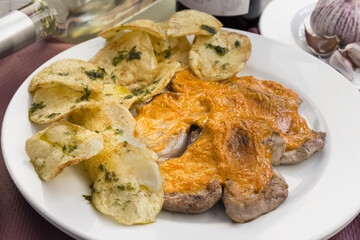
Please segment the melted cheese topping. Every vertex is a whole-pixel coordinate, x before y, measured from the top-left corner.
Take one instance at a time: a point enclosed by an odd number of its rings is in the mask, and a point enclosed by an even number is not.
[[[152,149],[157,152],[163,150],[171,137],[181,132],[189,132],[191,126],[196,125],[203,129],[202,133],[197,141],[190,145],[184,154],[180,157],[169,160],[160,164],[160,170],[165,181],[164,190],[169,193],[173,192],[192,193],[206,188],[214,180],[226,185],[230,179],[235,187],[230,188],[233,194],[260,192],[270,180],[272,176],[271,157],[271,146],[264,145],[263,141],[274,134],[273,130],[277,131],[287,144],[286,150],[290,151],[299,147],[314,134],[308,127],[305,120],[297,113],[299,98],[296,93],[275,82],[258,80],[253,77],[235,77],[222,82],[209,82],[197,78],[190,71],[186,70],[177,74],[171,85],[174,92],[164,93],[156,97],[148,104],[139,109],[136,119],[136,136],[141,139]]]

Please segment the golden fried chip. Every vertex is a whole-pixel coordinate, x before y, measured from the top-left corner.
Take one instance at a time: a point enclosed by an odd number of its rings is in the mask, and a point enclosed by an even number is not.
[[[162,21],[164,22],[160,22],[156,23],[159,29],[163,36],[164,34],[165,38],[167,36],[168,22],[169,21]]]
[[[211,15],[206,13],[195,10],[184,10],[175,13],[169,18],[168,23],[167,36],[174,37],[179,37],[189,35],[214,35],[222,26],[221,22]]]
[[[115,82],[119,85],[124,86],[129,90],[145,86],[152,82],[153,78],[156,73],[157,65],[156,57],[155,57],[149,36],[147,33],[138,31],[128,33],[109,43],[94,56],[90,61],[94,64],[104,67],[108,74],[104,79],[104,83],[111,83]]]
[[[99,36],[100,36],[106,39],[111,39],[125,30],[139,31],[143,31],[157,38],[161,39],[165,38],[165,34],[163,34],[156,23],[154,21],[147,19],[140,19],[128,23],[122,24],[100,32]]]
[[[79,111],[72,114],[69,119],[70,122],[80,125],[92,131],[100,132],[108,131],[119,137],[124,136],[132,136],[134,131],[135,121],[133,117],[127,108],[123,106],[118,103],[111,102],[111,103],[98,104],[95,108],[85,108]]]
[[[40,87],[44,88],[47,87],[52,87],[57,85],[61,85],[66,86],[74,90],[78,91],[82,91],[85,85],[90,90],[96,92],[102,92],[103,84],[102,80],[106,74],[105,69],[101,68],[96,65],[84,61],[73,59],[64,59],[56,62],[45,68],[34,76],[30,83],[29,92],[33,92]]]
[[[25,148],[29,158],[40,178],[45,181],[49,181],[62,172],[65,167],[76,164],[97,154],[103,149],[103,139],[101,135],[90,131],[80,126],[65,122],[58,122],[53,124],[49,127],[39,132],[27,140]]]
[[[182,37],[176,38],[168,37],[168,38],[160,40],[159,39],[151,38],[151,39],[153,46],[155,55],[158,62],[159,63],[166,61],[167,62],[174,62],[176,61],[181,63],[183,69],[187,69],[189,66],[189,53],[191,46],[189,42],[186,37]]]
[[[97,102],[101,102],[101,104],[114,102],[115,103],[119,103],[129,109],[132,105],[137,99],[124,87],[119,85],[113,84],[104,84],[104,88],[102,93],[99,94],[95,97]]]
[[[147,100],[160,93],[168,84],[171,80],[175,74],[175,73],[181,69],[181,66],[179,62],[163,62],[163,63],[159,65],[159,68],[158,73],[155,78],[156,80],[147,86],[143,88],[134,89],[131,93],[138,99],[138,102],[142,102]]]
[[[157,155],[133,136],[135,123],[134,119],[128,110],[123,105],[112,103],[108,103],[93,109],[84,109],[74,114],[70,117],[70,121],[80,124],[87,128],[100,133],[103,137],[104,141],[104,149],[97,155],[84,162],[89,177],[93,183],[92,203],[97,209],[105,214],[112,216],[119,222],[127,225],[148,223],[153,222],[162,208],[163,198],[162,180],[156,163]]]
[[[196,36],[189,54],[189,58],[190,66],[195,75],[204,79],[213,81],[226,79],[233,76],[241,70],[245,65],[250,56],[251,50],[251,44],[250,39],[246,36],[238,33],[230,32],[223,30],[219,30],[217,34],[213,36]]]
[[[91,90],[89,90],[86,85],[82,92],[75,91],[67,87],[59,85],[60,86],[49,87],[51,88],[40,88],[36,90],[34,96],[32,100],[32,104],[29,110],[29,116],[31,121],[33,122],[42,124],[56,121],[61,119],[80,109],[82,107],[88,106],[96,104],[96,103],[92,98],[93,95]]]
[[[142,224],[154,222],[158,214],[161,210],[163,202],[163,194],[162,181],[158,167],[151,155],[142,149],[128,144],[120,143],[105,163],[99,165],[100,173],[94,183],[93,187],[94,191],[92,195],[92,203],[98,210],[107,215],[114,217],[116,221],[125,225]]]

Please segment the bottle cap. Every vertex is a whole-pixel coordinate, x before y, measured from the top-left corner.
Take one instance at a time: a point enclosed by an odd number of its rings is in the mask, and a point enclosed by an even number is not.
[[[17,10],[14,10],[0,19],[0,58],[2,58],[13,53],[18,50],[26,46],[27,46],[36,41],[36,30],[34,25],[30,18],[24,13]]]

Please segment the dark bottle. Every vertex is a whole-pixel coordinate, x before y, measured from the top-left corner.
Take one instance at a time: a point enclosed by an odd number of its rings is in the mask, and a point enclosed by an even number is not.
[[[176,11],[187,9],[195,9],[201,11],[206,12],[213,15],[222,22],[225,27],[226,27],[244,30],[248,30],[249,28],[258,27],[259,18],[263,8],[263,4],[264,0],[176,0]]]

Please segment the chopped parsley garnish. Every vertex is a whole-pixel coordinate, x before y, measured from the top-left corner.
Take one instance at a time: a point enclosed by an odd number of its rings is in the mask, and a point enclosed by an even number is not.
[[[76,102],[87,101],[90,94],[91,94],[92,90],[89,90],[87,85],[84,89],[85,93],[78,99],[77,98]]]
[[[62,149],[62,151],[67,153],[68,154],[69,154],[73,151],[79,147],[76,145],[64,145]]]
[[[127,61],[130,61],[136,59],[140,60],[141,58],[142,52],[140,51],[136,51],[136,46],[134,46],[130,51],[128,55]]]
[[[142,52],[140,51],[136,51],[136,44],[135,47],[134,45],[130,51],[126,50],[124,50],[118,51],[117,56],[114,57],[112,61],[112,63],[114,66],[118,66],[116,65],[124,60],[129,61],[131,61],[136,59],[140,60],[141,58]]]
[[[61,114],[59,113],[52,113],[48,115],[45,117],[51,119],[53,118]]]
[[[99,166],[99,170],[101,171],[105,171],[105,181],[111,181],[109,182],[113,181],[117,182],[119,180],[118,176],[117,178],[115,172],[111,172],[106,169],[106,167],[107,163],[103,163],[105,164],[100,164]]]
[[[115,172],[111,172],[107,170],[105,172],[105,181],[109,181],[109,182],[113,181],[117,182],[119,179],[118,177],[117,179]]]
[[[92,70],[88,71],[84,70],[84,71],[91,80],[102,79],[104,78],[104,74],[106,73],[104,68],[97,67],[99,68],[96,70]]]
[[[38,110],[45,108],[46,106],[43,102],[42,100],[41,102],[37,103],[32,103],[32,104],[29,110],[31,114],[32,113],[33,113]]]
[[[118,189],[121,190],[127,190],[131,191],[136,190],[134,186],[131,186],[133,185],[129,182],[127,183],[125,184],[127,185],[122,184],[117,186]]]
[[[123,51],[118,51],[117,56],[113,58],[112,62],[113,66],[117,66],[117,64],[121,62],[125,59],[127,58],[127,50],[121,50]]]
[[[231,63],[226,63],[221,66],[223,70],[226,70],[227,66],[231,65],[229,64]]]
[[[172,54],[171,51],[170,47],[169,45],[168,49],[165,50],[165,59],[166,59],[170,58]]]
[[[135,89],[132,91],[130,92],[134,95],[137,96],[144,92],[144,89],[140,88],[136,89]]]
[[[103,163],[105,164],[101,164],[100,163],[99,168],[100,171],[104,171],[106,168],[107,163]]]
[[[129,95],[131,94],[127,95],[123,98],[125,99],[129,99],[133,98],[133,95]]]
[[[161,79],[158,79],[156,80],[152,83],[154,85],[158,83]]]
[[[206,31],[212,35],[216,34],[217,31],[216,30],[214,27],[211,27],[207,25],[202,24],[200,27],[201,29]]]
[[[69,73],[68,72],[64,73],[60,73],[62,72],[58,73],[57,74],[57,75],[62,76],[69,76]]]
[[[116,129],[115,132],[116,135],[122,135],[124,131],[120,129]]]
[[[84,199],[90,202],[92,202],[92,195],[81,195],[85,198]]]
[[[223,56],[229,52],[229,49],[227,48],[222,47],[218,45],[216,46],[215,46],[210,43],[205,44],[206,46],[206,48],[214,49],[217,54],[217,55],[222,56]]]
[[[234,44],[236,48],[241,46],[241,44],[239,40],[236,40]]]
[[[67,152],[70,153],[79,147],[76,146],[78,145],[69,145],[67,149]]]

